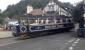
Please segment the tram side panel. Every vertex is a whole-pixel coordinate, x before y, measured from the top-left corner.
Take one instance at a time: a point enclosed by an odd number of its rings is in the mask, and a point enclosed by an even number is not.
[[[14,37],[16,37],[20,36],[20,26],[19,25],[17,26],[13,26],[12,29],[12,33]]]
[[[54,24],[43,24],[39,25],[41,24],[35,25],[20,25],[13,27],[16,29],[13,30],[13,34],[17,36],[14,37],[18,37],[25,34],[28,36],[32,36],[37,35],[39,36],[43,34],[47,34],[49,32],[62,32],[62,30],[72,30],[70,29],[74,28],[74,24],[71,22],[69,22],[67,23]]]
[[[30,26],[32,27],[28,26],[18,26],[14,27],[17,29],[13,31],[16,31],[12,33],[14,34],[13,35],[16,37],[20,36],[24,34],[27,34],[28,36],[39,35],[43,33],[45,34],[48,33],[53,32],[57,32],[55,33],[60,32],[62,32],[62,30],[70,30],[74,27],[73,24],[69,23],[71,24],[63,24],[62,26],[62,23],[60,27],[60,25],[51,25],[47,26],[49,25],[37,26]],[[45,33],[45,32],[46,32],[47,33]]]

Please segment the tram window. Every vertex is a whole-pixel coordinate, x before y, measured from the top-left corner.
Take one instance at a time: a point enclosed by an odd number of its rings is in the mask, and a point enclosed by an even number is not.
[[[57,23],[61,23],[60,19],[57,19]]]
[[[69,22],[67,17],[66,19],[66,23],[68,23]]]
[[[20,24],[24,25],[25,24],[25,20],[23,19],[21,19],[20,22]]]
[[[52,19],[51,21],[50,19],[48,23],[51,23]]]
[[[47,17],[46,22],[47,25],[49,21],[49,20]]]
[[[74,19],[70,18],[70,21],[73,22],[73,20]]]
[[[31,24],[35,23],[35,20],[30,20],[30,24]]]
[[[37,21],[38,24],[40,24],[44,23],[44,20],[41,20]]]
[[[67,22],[71,23],[71,20],[69,19],[67,19]]]
[[[64,17],[63,22],[66,22],[66,19]]]
[[[69,20],[68,18],[68,22],[71,22],[70,18]]]
[[[44,23],[44,20],[41,20],[41,23]]]
[[[39,21],[35,20],[35,24],[36,23]]]
[[[45,24],[46,23],[44,19],[43,23]]]
[[[63,23],[63,21],[64,20],[60,19],[60,23]]]

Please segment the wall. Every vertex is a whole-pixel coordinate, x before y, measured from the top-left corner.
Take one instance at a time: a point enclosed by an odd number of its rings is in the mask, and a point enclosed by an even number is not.
[[[13,37],[12,34],[12,32],[10,31],[0,31],[0,38],[4,38]]]

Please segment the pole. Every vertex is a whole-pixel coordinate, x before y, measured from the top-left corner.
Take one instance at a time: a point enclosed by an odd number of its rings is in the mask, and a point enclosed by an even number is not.
[[[79,37],[84,37],[85,36],[84,29],[85,31],[84,24],[84,14],[85,10],[84,7],[85,9],[84,3],[85,5],[85,1],[83,0],[83,4],[80,5],[81,8],[80,12],[81,16],[79,22],[79,34],[78,32]],[[79,9],[80,9],[80,8],[79,7]],[[82,14],[81,15],[81,13],[82,13]]]

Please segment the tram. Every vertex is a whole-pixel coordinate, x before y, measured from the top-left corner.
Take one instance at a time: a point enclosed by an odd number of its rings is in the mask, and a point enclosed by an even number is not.
[[[44,35],[52,34],[60,32],[69,31],[74,28],[74,25],[71,17],[61,16],[58,17],[54,16],[56,17],[42,16],[34,16],[32,17],[32,16],[25,19],[19,20],[19,25],[13,26],[12,28],[13,36],[15,37],[19,37],[23,38],[27,37],[25,38],[30,37],[34,37]]]

